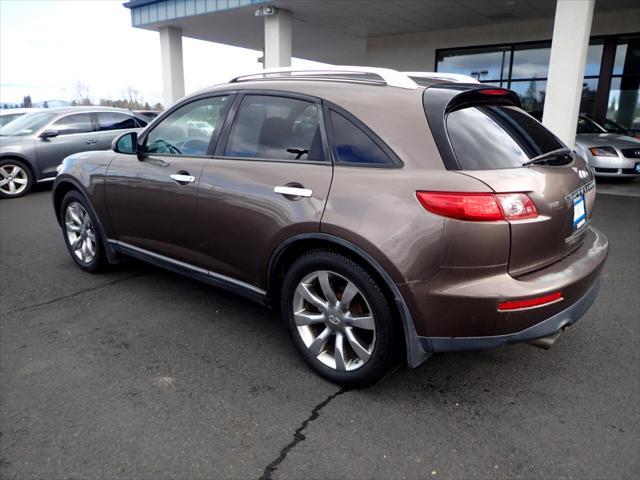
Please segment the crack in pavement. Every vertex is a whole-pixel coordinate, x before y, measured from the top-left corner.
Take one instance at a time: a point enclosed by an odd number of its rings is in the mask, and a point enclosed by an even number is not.
[[[347,389],[341,388],[340,390],[326,398],[326,399],[314,407],[309,417],[307,417],[295,431],[291,442],[282,449],[279,455],[275,460],[265,467],[264,473],[259,480],[272,480],[272,475],[278,468],[285,459],[288,453],[299,443],[305,440],[306,436],[301,432],[306,429],[308,425],[319,417],[320,411],[330,403],[336,397],[348,391]]]
[[[42,302],[28,305],[3,312],[0,312],[0,317],[6,316],[23,311],[53,304],[79,295],[103,288],[112,286],[121,282],[147,275],[146,271],[114,280],[110,282],[78,291],[73,293],[61,296]]]

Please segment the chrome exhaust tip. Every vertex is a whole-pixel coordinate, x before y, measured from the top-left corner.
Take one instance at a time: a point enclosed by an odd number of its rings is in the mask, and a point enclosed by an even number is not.
[[[560,331],[558,331],[553,334],[548,336],[536,339],[526,342],[528,344],[542,349],[549,350],[555,342],[560,335]]]

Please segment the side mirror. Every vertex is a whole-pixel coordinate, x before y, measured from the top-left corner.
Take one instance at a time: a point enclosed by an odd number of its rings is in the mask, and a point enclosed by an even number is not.
[[[55,130],[44,130],[39,136],[40,138],[45,139],[51,138],[55,137],[59,135],[59,131]]]
[[[124,133],[114,139],[111,146],[112,150],[118,153],[127,154],[139,154],[139,147],[137,141],[137,132],[128,132],[128,133]]]

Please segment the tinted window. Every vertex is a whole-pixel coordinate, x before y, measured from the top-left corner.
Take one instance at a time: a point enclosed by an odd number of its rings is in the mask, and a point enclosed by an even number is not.
[[[137,128],[138,126],[133,116],[122,113],[112,112],[98,112],[98,120],[101,131],[108,130],[113,130]]]
[[[217,136],[223,122],[228,102],[228,96],[203,99],[192,102],[181,107],[163,119],[148,135],[145,144],[145,152],[166,155],[182,155],[199,156],[206,155],[212,137]]]
[[[324,157],[319,123],[318,106],[314,103],[295,99],[269,96],[247,95],[242,100],[224,152],[225,156],[287,160],[304,160],[323,161]]]
[[[532,117],[519,108],[508,106],[471,106],[449,113],[446,121],[449,138],[458,161],[462,169],[479,170],[507,168],[520,166],[531,158],[564,146],[556,137]]]
[[[342,115],[332,110],[330,114],[333,134],[334,146],[339,162],[362,164],[392,164],[391,160],[379,146],[362,130],[356,125]]]
[[[79,113],[66,116],[55,122],[50,128],[52,130],[57,130],[60,135],[83,133],[92,132],[93,127],[90,113]]]

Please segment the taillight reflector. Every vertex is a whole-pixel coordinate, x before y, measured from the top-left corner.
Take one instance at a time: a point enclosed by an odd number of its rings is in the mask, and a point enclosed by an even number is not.
[[[469,221],[482,221],[515,220],[534,218],[538,216],[538,212],[532,200],[525,193],[509,193],[503,194],[477,193],[427,192],[417,191],[416,195],[421,204],[429,211],[446,217]]]
[[[515,300],[498,303],[498,311],[509,311],[537,307],[553,303],[563,299],[561,290],[544,296],[522,300]]]

